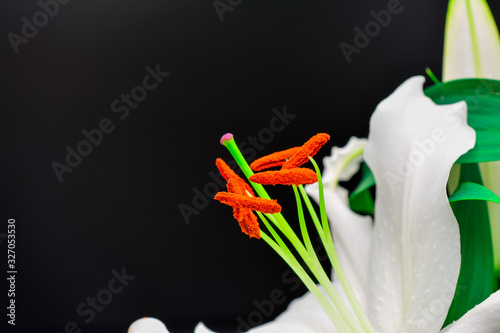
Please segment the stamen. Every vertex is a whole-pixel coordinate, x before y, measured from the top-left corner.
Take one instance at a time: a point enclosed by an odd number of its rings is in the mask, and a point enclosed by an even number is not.
[[[240,186],[239,182],[233,179],[229,179],[226,185],[227,189],[228,192],[231,193],[243,195],[245,194],[245,189]]]
[[[298,152],[297,152],[281,167],[284,169],[296,168],[300,166],[309,161],[309,157],[314,156],[319,150],[330,138],[329,134],[323,133],[319,133],[314,136],[305,143]]]
[[[250,209],[234,208],[234,212],[233,215],[238,221],[241,228],[242,232],[250,236],[250,238],[254,238],[261,239],[260,233],[260,229],[259,224],[255,215]]]
[[[285,163],[288,158],[289,158],[301,149],[301,147],[294,147],[289,149],[273,153],[269,155],[260,158],[256,160],[250,164],[250,168],[254,171],[259,171],[274,167],[281,166]]]
[[[249,184],[236,174],[222,159],[218,158],[216,161],[216,165],[219,170],[219,171],[225,180],[228,181],[232,179],[237,182],[239,187],[244,189],[249,192],[252,196],[256,196],[255,195],[252,189]]]
[[[289,169],[284,169],[277,171],[271,171],[261,172],[253,175],[249,178],[252,182],[264,185],[295,185],[312,184],[318,182],[318,177],[316,173],[312,170],[307,168],[293,168]]]
[[[264,199],[256,197],[252,197],[245,195],[238,194],[225,192],[218,192],[214,198],[222,203],[229,205],[235,208],[245,208],[266,213],[272,214],[281,212],[281,207],[276,200],[268,199]]]
[[[233,206],[233,214],[234,218],[238,221],[241,228],[242,232],[250,236],[255,238],[260,239],[260,229],[259,224],[257,218],[250,209]],[[227,189],[229,193],[236,194],[249,197],[248,196],[245,191],[245,189],[241,187],[239,182],[233,179],[229,179],[227,185]]]
[[[301,165],[309,160],[330,137],[326,134],[319,134],[307,141],[283,166],[280,171],[270,171],[254,174],[241,153],[231,134],[227,134],[222,138],[221,142],[230,152],[247,178],[251,180],[251,184],[261,198],[251,197],[238,179],[227,172],[223,173],[228,177],[228,192],[219,192],[214,198],[233,207],[234,217],[239,221],[242,231],[252,237],[263,239],[270,246],[287,262],[317,299],[336,328],[338,332],[347,333],[361,332],[372,333],[372,328],[357,300],[353,300],[348,296],[354,294],[347,284],[334,249],[333,241],[326,216],[322,187],[321,174],[315,162],[311,159],[316,171],[304,168],[299,168],[294,164]],[[353,308],[353,313],[340,296],[327,275],[317,257],[310,241],[302,210],[302,205],[295,189],[303,242],[297,236],[280,212],[281,208],[275,200],[271,200],[268,194],[261,184],[282,184],[289,185],[310,184],[319,181],[321,222],[309,201],[304,199],[317,228],[326,251],[331,260],[343,287]],[[282,233],[295,249],[301,260],[305,262],[312,276],[307,273],[279,235],[278,231]],[[278,209],[265,217],[262,213],[266,208],[260,205],[264,204],[277,205]],[[271,234],[267,235],[266,231],[261,231],[255,216],[251,210],[255,210]],[[328,299],[319,289],[313,277],[320,283],[327,293]],[[302,194],[306,197],[305,190],[300,187]],[[227,169],[222,166],[221,174]]]
[[[255,182],[260,177],[267,180],[266,184],[284,184],[288,185],[303,184],[310,184],[319,180],[321,189],[321,175],[314,162],[317,173],[309,169],[295,167],[283,168],[279,171],[273,171],[263,172],[255,175],[238,148],[232,135],[225,135],[220,141],[230,152],[247,178],[254,182],[250,183],[261,198],[250,197],[237,180],[231,176],[228,177],[228,192],[219,192],[214,198],[233,207],[234,215],[240,223],[242,231],[252,237],[261,238],[269,245],[287,262],[317,299],[338,331],[344,333],[373,332],[372,327],[365,328],[365,323],[360,323],[340,297],[320,263],[311,244],[301,211],[301,204],[297,206],[303,234],[304,244],[297,236],[283,216],[279,213],[268,214],[266,218],[260,211],[264,207],[257,207],[257,204],[268,203],[276,204],[281,212],[281,208],[275,200],[271,200],[263,186]],[[327,134],[320,134],[307,141],[289,160],[296,158],[296,163],[303,164],[330,138]],[[319,220],[315,215],[314,208],[310,215],[316,217],[319,232],[327,253],[333,252],[333,242],[331,232],[325,228],[319,225]],[[295,249],[300,258],[304,261],[312,276],[307,273],[274,228],[282,233]],[[272,238],[255,223],[255,216],[251,210],[258,208],[257,213],[271,234]],[[327,225],[323,199],[320,206],[323,225]],[[316,279],[325,289],[330,300],[320,291],[312,277]],[[300,161],[299,157],[305,159],[305,161]]]

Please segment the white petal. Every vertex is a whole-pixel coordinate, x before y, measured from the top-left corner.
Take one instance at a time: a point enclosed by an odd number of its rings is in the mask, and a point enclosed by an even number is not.
[[[132,323],[128,330],[128,333],[169,333],[165,325],[159,320],[155,318],[145,318],[147,317],[136,320]]]
[[[198,323],[195,329],[194,333],[215,333],[214,331],[210,330],[202,323]]]
[[[280,315],[273,321],[257,327],[252,328],[252,321],[240,322],[239,331],[246,330],[250,333],[326,333],[336,333],[337,331],[319,303],[311,293],[307,292],[305,295],[292,301],[285,312]],[[215,333],[208,329],[200,322],[195,329],[195,333]],[[345,294],[339,289],[340,285],[337,281],[334,285],[345,302]],[[328,297],[322,286],[318,286],[321,292]]]
[[[458,226],[447,199],[446,184],[451,167],[456,159],[475,145],[475,133],[466,123],[466,104],[462,102],[450,105],[438,106],[423,94],[424,77],[413,77],[404,82],[393,94],[379,104],[371,119],[369,137],[364,156],[375,177],[377,186],[375,214],[375,223],[372,236],[368,301],[368,317],[378,332],[438,332],[444,321],[453,296],[460,268],[460,247]]]
[[[500,291],[497,291],[484,301],[466,313],[464,316],[454,323],[446,327],[442,332],[453,333],[467,333],[471,332],[476,333],[495,333],[500,332],[500,322],[499,318],[500,308]]]
[[[247,333],[333,333],[337,333],[337,331],[324,311],[314,296],[309,291],[305,295],[292,301],[286,311],[281,314],[273,321],[251,329],[251,323],[241,323],[238,331],[249,329]],[[207,328],[203,323],[199,323],[196,327],[194,333],[215,333]],[[327,295],[323,288],[319,287],[325,296]],[[334,287],[339,288],[339,284],[334,283]],[[345,299],[345,295],[340,291],[341,296]]]
[[[325,189],[335,189],[339,181],[345,181],[350,180],[353,175],[359,170],[360,164],[363,158],[362,153],[367,141],[366,139],[360,139],[356,137],[351,137],[345,147],[340,148],[336,147],[332,147],[331,155],[323,159],[324,170],[322,174],[322,178]]]
[[[247,332],[256,333],[326,333],[336,333],[337,331],[315,297],[308,291],[305,295],[291,302],[286,311],[277,317],[274,321],[250,330]],[[340,288],[339,284],[334,283],[334,287]],[[326,294],[320,286],[320,288],[326,296]]]
[[[482,77],[487,78],[500,78],[500,40],[497,28],[486,1],[484,0],[453,0],[449,2],[449,9],[446,23],[445,42],[443,69],[443,81],[447,81],[462,78]]]

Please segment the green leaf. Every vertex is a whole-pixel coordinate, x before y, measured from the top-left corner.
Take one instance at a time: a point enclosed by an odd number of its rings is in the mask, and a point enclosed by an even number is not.
[[[370,191],[370,188],[375,185],[375,180],[373,174],[369,168],[364,162],[361,166],[362,172],[362,177],[357,187],[351,194],[349,198],[349,203],[351,210],[358,213],[369,214],[374,215],[374,200],[372,195]]]
[[[493,287],[495,282],[494,277],[493,251],[492,244],[490,224],[487,206],[487,202],[480,200],[463,200],[450,203],[458,222],[460,230],[461,252],[461,264],[460,273],[454,298],[449,310],[444,326],[458,319],[475,306],[485,300],[494,291]],[[476,184],[482,184],[481,176],[478,164],[461,164],[459,187],[469,182],[476,183],[473,187],[477,190]],[[472,185],[465,185],[466,189]]]
[[[493,192],[487,188],[482,185],[476,183],[470,182],[464,182],[459,186],[453,195],[449,197],[449,202],[453,202],[467,200],[476,200],[491,201],[500,204],[500,198]]]
[[[468,124],[475,130],[477,135],[475,147],[458,159],[457,163],[474,163],[500,160],[500,81],[485,79],[461,79],[434,85],[424,90],[425,94],[437,104],[449,104],[461,101],[466,101],[468,109]],[[457,121],[451,114],[447,116],[450,122]]]

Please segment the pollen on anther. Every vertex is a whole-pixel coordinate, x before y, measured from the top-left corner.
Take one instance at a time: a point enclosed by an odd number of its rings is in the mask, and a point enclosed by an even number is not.
[[[226,185],[227,189],[227,190],[229,193],[233,193],[243,195],[245,194],[245,188],[242,188],[238,181],[237,181],[234,179],[229,179]]]
[[[281,166],[285,163],[287,159],[294,155],[295,153],[301,149],[301,147],[294,147],[288,149],[270,154],[260,158],[256,160],[250,164],[250,168],[254,171],[259,171],[274,167]]]
[[[281,212],[281,207],[276,200],[266,199],[233,193],[225,192],[218,192],[214,198],[222,203],[232,206],[234,208],[244,208],[265,213],[273,214]]]
[[[319,150],[330,138],[329,134],[323,133],[318,133],[310,139],[302,146],[300,150],[295,153],[290,159],[283,164],[282,169],[296,168],[309,161],[309,157],[314,156]]]
[[[238,220],[242,232],[250,236],[250,238],[255,238],[260,239],[260,229],[259,224],[257,220],[257,217],[253,214],[251,210],[247,209],[234,208],[234,212],[233,216]]]
[[[253,175],[249,178],[252,182],[264,185],[303,185],[316,183],[318,181],[318,177],[316,173],[312,170],[307,168],[293,168],[289,169],[284,169],[277,171],[268,171],[257,173]]]
[[[220,158],[219,157],[216,161],[216,165],[220,173],[227,182],[228,180],[232,179],[236,182],[237,182],[239,187],[249,192],[251,196],[255,196],[255,195],[250,185],[246,182],[239,176]]]

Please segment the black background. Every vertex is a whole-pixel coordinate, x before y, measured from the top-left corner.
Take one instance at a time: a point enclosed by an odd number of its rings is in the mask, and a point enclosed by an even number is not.
[[[342,42],[353,44],[354,29],[374,20],[369,11],[386,9],[388,1],[243,1],[220,19],[211,1],[72,1],[59,7],[59,12],[15,53],[6,35],[12,32],[20,35],[24,16],[31,20],[40,7],[36,1],[2,1],[0,6],[1,52],[1,187],[2,211],[0,233],[7,233],[7,218],[16,219],[16,325],[14,330],[7,323],[6,238],[0,238],[0,287],[0,331],[63,332],[66,323],[74,321],[83,332],[125,332],[130,323],[144,315],[162,319],[173,333],[190,332],[198,321],[204,321],[211,329],[235,331],[241,320],[258,319],[256,303],[268,300],[275,289],[283,293],[283,302],[261,317],[268,321],[285,309],[288,302],[306,291],[297,287],[285,264],[263,242],[243,236],[228,207],[208,199],[203,209],[185,220],[178,205],[193,206],[194,188],[202,191],[213,181],[209,173],[216,170],[214,163],[216,157],[231,158],[218,142],[221,135],[231,131],[240,143],[268,127],[275,108],[297,116],[268,143],[262,145],[259,155],[301,144],[318,131],[332,134],[331,145],[343,146],[352,135],[367,136],[369,118],[376,105],[408,77],[422,74],[428,66],[440,77],[446,1],[401,1],[402,10],[348,64],[338,45]],[[81,131],[95,129],[103,118],[111,119],[115,127],[88,156],[59,182],[50,163],[65,161],[67,144],[75,149],[79,141],[85,139]],[[122,120],[109,107],[113,101],[142,83],[146,66],[157,67],[171,74]],[[75,310],[78,305],[108,286],[113,270],[123,269],[136,278],[88,323]],[[283,202],[285,215],[295,218],[289,188],[270,189]],[[500,6],[491,3],[493,15],[500,16]],[[330,151],[322,150],[318,160]]]

